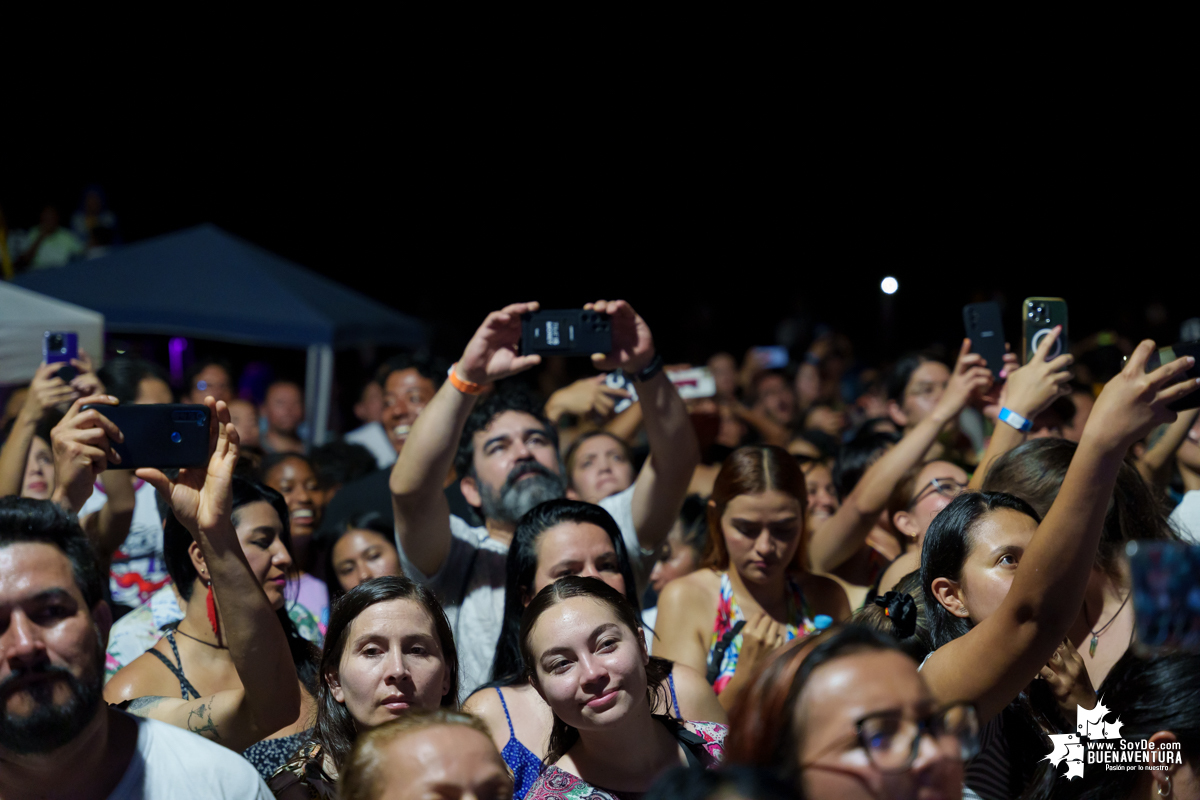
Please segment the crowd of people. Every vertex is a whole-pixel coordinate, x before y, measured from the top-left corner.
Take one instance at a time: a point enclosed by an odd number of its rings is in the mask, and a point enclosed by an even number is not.
[[[160,365],[123,355],[98,368],[82,353],[67,376],[48,363],[7,404],[0,471],[0,797],[343,798],[953,798],[1200,797],[1200,655],[1137,653],[1127,543],[1193,541],[1200,528],[1200,427],[1197,410],[1174,412],[1167,406],[1200,388],[1186,356],[1148,370],[1154,343],[1142,341],[1109,371],[1076,353],[1052,357],[1057,328],[1024,363],[987,364],[965,339],[949,364],[930,352],[912,353],[883,370],[854,368],[846,340],[822,334],[789,367],[771,368],[759,352],[710,357],[711,391],[684,399],[656,345],[651,325],[623,300],[586,304],[611,320],[612,351],[592,356],[596,377],[527,383],[543,357],[521,354],[521,316],[539,306],[518,302],[489,314],[453,361],[418,353],[383,362],[354,407],[363,427],[320,447],[305,442],[303,392],[288,380],[270,384],[260,405],[234,395],[237,375],[220,358],[195,362],[178,388]],[[179,470],[123,469],[107,405],[203,402],[212,416],[208,462]],[[1071,781],[1047,756],[1102,701],[1124,721],[1126,740],[1178,744],[1183,759],[1156,771],[1090,771]],[[628,380],[618,389],[603,376],[619,370]]]

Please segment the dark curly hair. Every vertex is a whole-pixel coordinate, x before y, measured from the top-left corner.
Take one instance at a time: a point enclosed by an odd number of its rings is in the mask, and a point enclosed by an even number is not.
[[[499,388],[476,405],[467,419],[454,460],[454,468],[460,478],[473,474],[475,445],[474,440],[475,433],[485,429],[500,415],[508,411],[515,411],[529,414],[539,421],[552,441],[557,452],[559,442],[557,428],[546,419],[543,413],[543,404],[535,397],[523,389],[512,387]]]

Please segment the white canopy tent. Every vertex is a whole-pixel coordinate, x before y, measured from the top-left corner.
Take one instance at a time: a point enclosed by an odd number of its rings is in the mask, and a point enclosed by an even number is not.
[[[104,316],[97,312],[4,282],[0,281],[0,385],[24,384],[31,380],[42,360],[44,334],[48,331],[77,332],[79,339],[79,347],[91,357],[97,368],[102,364],[104,352]]]

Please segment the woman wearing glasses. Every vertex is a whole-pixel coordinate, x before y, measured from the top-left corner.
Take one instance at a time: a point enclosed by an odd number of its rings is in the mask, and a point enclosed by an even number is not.
[[[902,578],[920,568],[922,549],[926,532],[934,517],[968,487],[968,476],[964,470],[956,465],[945,461],[933,461],[912,467],[899,482],[888,501],[887,514],[893,528],[907,541],[904,550],[881,574],[872,595],[881,594],[894,588]]]
[[[1024,500],[999,492],[961,494],[938,514],[928,529],[922,556],[921,581],[935,650],[923,662],[920,673],[938,702],[965,701],[975,704],[983,724],[980,755],[966,768],[966,784],[987,799],[1019,796],[1050,749],[1046,734],[1075,730],[1074,720],[1059,716],[1062,699],[1070,698],[1069,708],[1094,706],[1095,694],[1070,643],[1087,637],[1089,620],[1083,609],[1110,502],[1124,457],[1131,445],[1154,427],[1175,417],[1168,404],[1200,388],[1200,380],[1174,383],[1195,361],[1184,357],[1147,374],[1146,367],[1154,342],[1143,341],[1129,358],[1123,371],[1107,383],[1092,411],[1058,493],[1043,520]]]
[[[810,800],[874,798],[901,800],[932,797],[959,798],[963,790],[963,762],[978,752],[978,719],[973,706],[961,702],[940,707],[911,660],[888,636],[862,626],[849,626],[789,647],[768,663],[735,707],[726,748],[726,763],[752,765],[775,771]]]
[[[889,503],[907,476],[912,482],[903,497],[912,498],[930,486],[934,478],[965,484],[968,477],[962,470],[944,461],[932,462],[926,470],[920,466],[942,432],[956,420],[969,401],[983,398],[993,385],[992,375],[981,355],[970,353],[970,341],[964,339],[954,370],[933,409],[906,432],[905,436],[866,471],[833,516],[812,531],[808,549],[809,566],[814,572],[836,576],[846,589],[852,607],[856,608],[872,600],[878,589],[880,579],[890,563],[908,552],[907,569],[895,575],[893,583],[919,566],[919,545],[905,549],[905,535],[889,536],[876,529],[879,524],[889,527],[894,523],[887,514]],[[946,484],[926,503],[929,517],[953,497],[939,500],[951,488]]]

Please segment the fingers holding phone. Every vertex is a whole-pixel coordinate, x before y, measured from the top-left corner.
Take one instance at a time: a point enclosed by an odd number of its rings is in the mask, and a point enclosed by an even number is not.
[[[74,402],[63,419],[51,432],[51,445],[55,463],[56,486],[54,499],[77,513],[90,495],[96,477],[111,466],[118,466],[123,462],[114,445],[124,441],[124,435],[114,423],[101,413],[97,406],[117,407],[117,399],[107,395],[93,395],[80,398]]]

